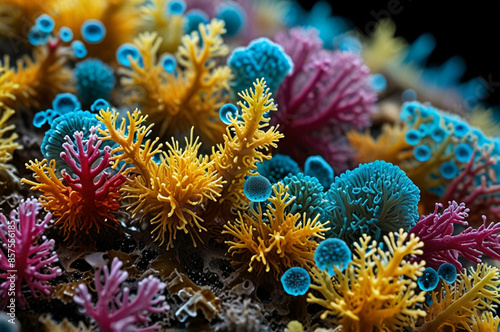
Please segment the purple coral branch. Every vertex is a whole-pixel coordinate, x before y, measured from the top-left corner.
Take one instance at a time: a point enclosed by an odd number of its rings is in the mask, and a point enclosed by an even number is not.
[[[454,224],[459,224],[464,226],[468,226],[467,218],[469,210],[464,203],[458,204],[454,201],[441,213],[437,212],[444,206],[439,203],[436,204],[434,212],[429,215],[420,217],[419,222],[409,231],[419,237],[424,244],[423,251],[423,255],[412,257],[412,261],[425,260],[427,265],[436,269],[443,263],[451,263],[461,272],[463,268],[457,257],[461,256],[474,263],[480,263],[482,255],[485,254],[495,259],[500,259],[500,223],[491,223],[487,226],[486,217],[483,216],[483,224],[477,229],[470,227],[467,228],[459,234],[453,235],[454,229]]]
[[[54,244],[54,240],[49,240],[42,235],[46,227],[51,221],[52,214],[48,213],[42,221],[36,219],[41,206],[37,200],[33,198],[20,203],[19,207],[10,213],[10,221],[2,214],[0,214],[0,237],[2,244],[0,252],[0,309],[5,309],[9,300],[9,290],[12,278],[15,279],[15,298],[19,307],[23,308],[27,307],[27,301],[23,293],[23,287],[29,288],[33,297],[37,298],[41,294],[46,295],[50,294],[50,286],[46,282],[61,274],[61,269],[50,266],[58,260],[56,253],[50,250]],[[15,260],[8,259],[13,252]]]
[[[101,270],[96,270],[95,275],[95,286],[98,297],[95,307],[92,302],[92,297],[84,283],[78,286],[74,301],[82,307],[81,311],[94,319],[98,324],[101,331],[106,332],[131,331],[131,330],[144,332],[149,331],[156,331],[160,326],[154,325],[149,327],[139,328],[138,325],[146,325],[148,322],[148,313],[159,313],[170,308],[164,301],[166,297],[157,294],[164,289],[165,284],[155,277],[151,276],[139,282],[137,293],[135,297],[131,297],[129,288],[120,289],[121,284],[128,278],[128,272],[120,270],[123,264],[116,256],[111,263],[111,270],[106,266],[102,269],[104,274],[101,278]]]

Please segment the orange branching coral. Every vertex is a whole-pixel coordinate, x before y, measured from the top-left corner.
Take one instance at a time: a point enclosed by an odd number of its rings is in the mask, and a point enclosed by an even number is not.
[[[158,52],[162,53],[166,52],[171,53],[175,53],[181,43],[181,39],[184,33],[185,16],[172,14],[167,9],[171,0],[151,0],[144,4],[141,8],[142,25],[141,29],[142,31],[157,32],[162,41],[159,47]]]
[[[0,101],[13,108],[15,99],[17,105],[23,104],[26,107],[40,107],[43,105],[49,106],[56,94],[63,92],[74,92],[73,79],[72,71],[66,66],[67,60],[61,49],[54,45],[50,44],[37,47],[33,52],[33,58],[26,56],[16,62],[16,68],[10,68],[10,60],[8,56],[4,56],[3,63],[0,62],[0,67],[4,71],[4,75],[9,75],[10,84],[15,84],[18,88],[11,90],[11,100],[2,100]]]
[[[113,150],[113,158],[115,168],[121,160],[133,166],[126,171],[129,175],[128,181],[120,188],[125,198],[132,198],[132,203],[127,208],[134,216],[142,212],[144,216],[149,214],[153,216],[149,221],[152,225],[156,225],[152,232],[157,234],[155,240],[160,240],[162,245],[167,237],[167,248],[172,247],[178,230],[188,233],[196,247],[195,236],[199,238],[198,233],[207,230],[202,224],[204,221],[201,216],[208,201],[215,201],[222,190],[223,180],[216,172],[214,162],[209,160],[208,156],[199,155],[198,151],[201,145],[197,139],[193,140],[193,130],[188,141],[187,137],[185,149],[180,148],[179,143],[173,139],[171,144],[167,143],[168,152],[161,151],[161,144],[157,145],[158,138],[153,141],[146,139],[146,135],[150,132],[152,125],[146,127],[144,123],[147,117],[137,110],[131,114],[127,113],[128,124],[124,118],[117,128],[117,111],[101,110],[99,118],[105,125],[107,130],[100,130],[105,139],[116,141],[120,146]],[[159,154],[161,160],[158,164],[153,161],[153,156]]]
[[[109,167],[110,157],[109,148],[105,149],[101,159],[99,147],[101,143],[93,132],[87,140],[83,141],[83,132],[75,133],[76,147],[68,137],[68,142],[63,144],[64,152],[61,153],[61,157],[67,163],[74,175],[70,175],[66,170],[61,171],[62,178],[57,177],[55,166],[55,161],[51,160],[48,166],[46,159],[40,162],[36,159],[25,166],[34,172],[35,182],[22,178],[23,182],[32,185],[31,190],[39,190],[42,194],[40,200],[46,211],[50,211],[56,219],[55,225],[60,227],[66,241],[71,237],[77,237],[83,233],[88,234],[95,229],[98,233],[101,227],[116,227],[118,222],[112,212],[118,209],[119,205],[117,201],[120,196],[118,189],[126,179],[119,171],[112,176],[104,171]]]
[[[270,127],[267,131],[263,131],[269,124],[269,117],[263,116],[268,112],[277,110],[269,90],[265,85],[264,79],[259,79],[254,85],[254,89],[247,90],[238,95],[244,100],[239,102],[241,110],[241,119],[233,118],[227,128],[224,137],[224,143],[213,149],[212,156],[218,173],[223,177],[226,182],[223,189],[221,199],[217,202],[219,211],[221,204],[225,207],[221,208],[224,212],[228,202],[230,207],[238,207],[246,204],[247,200],[243,192],[243,187],[246,175],[257,168],[256,163],[270,159],[271,155],[264,153],[271,148],[276,148],[278,140],[284,136],[274,127]]]
[[[54,19],[56,23],[56,29],[65,26],[71,28],[74,34],[74,39],[83,40],[81,33],[81,26],[86,20],[93,19],[101,21],[106,28],[106,34],[103,40],[99,43],[87,43],[85,44],[89,57],[98,57],[107,62],[113,62],[115,58],[115,52],[119,46],[133,39],[137,32],[141,23],[141,17],[139,7],[145,2],[142,0],[57,0],[49,13]]]
[[[199,31],[182,37],[182,43],[176,54],[178,65],[176,73],[167,73],[158,60],[157,54],[163,39],[155,32],[141,34],[134,42],[138,48],[143,60],[141,65],[136,61],[131,64],[132,69],[123,69],[122,72],[125,76],[122,81],[128,96],[125,101],[136,104],[149,117],[149,121],[159,125],[154,131],[161,137],[185,135],[193,125],[197,134],[204,140],[220,143],[224,129],[224,124],[220,121],[218,112],[221,106],[227,102],[229,88],[228,84],[231,74],[229,67],[224,65],[218,66],[215,60],[228,54],[228,49],[223,43],[221,35],[225,33],[224,21],[214,20],[208,25],[200,25]]]
[[[487,329],[480,329],[489,323],[491,327],[498,324],[498,319],[488,319],[488,316],[481,316],[482,313],[495,312],[496,304],[500,303],[499,289],[500,283],[500,274],[497,268],[483,264],[478,264],[476,268],[471,268],[459,274],[454,284],[443,283],[441,290],[432,292],[433,303],[427,310],[428,314],[425,319],[425,323],[416,330],[420,332],[427,331],[437,332],[442,331],[461,329],[472,331],[474,325],[478,331],[490,331]],[[487,320],[486,324],[482,319]]]
[[[334,323],[343,325],[343,331],[347,332],[382,331],[397,331],[403,326],[412,326],[419,317],[425,316],[425,311],[418,309],[416,305],[425,301],[425,292],[417,292],[416,279],[422,275],[425,262],[413,263],[406,262],[405,257],[422,254],[423,243],[412,234],[408,238],[408,234],[401,230],[395,234],[391,232],[388,236],[384,236],[384,242],[389,250],[383,251],[376,242],[371,240],[370,236],[364,235],[355,246],[353,260],[343,272],[334,266],[335,274],[332,278],[327,271],[321,271],[316,268],[312,268],[313,282],[310,288],[322,294],[322,298],[315,297],[316,292],[310,292],[307,301],[321,305],[326,309],[321,316],[322,320],[331,315]]]
[[[294,215],[284,211],[296,198],[291,197],[281,182],[277,185],[273,186],[274,195],[269,200],[264,213],[260,204],[256,208],[252,208],[247,212],[243,213],[239,212],[239,216],[234,223],[228,222],[224,227],[223,234],[231,234],[235,239],[225,242],[230,246],[229,251],[236,262],[242,264],[249,261],[249,272],[255,271],[259,276],[263,271],[267,272],[272,271],[276,280],[288,267],[301,266],[308,269],[314,265],[314,252],[318,244],[314,238],[324,239],[323,234],[330,229],[319,220],[319,214],[313,219],[306,219],[306,214],[302,215],[298,213]]]
[[[483,313],[480,317],[476,316],[472,317],[473,323],[471,327],[471,332],[498,332],[500,325],[500,317],[494,314],[490,311],[488,311]]]

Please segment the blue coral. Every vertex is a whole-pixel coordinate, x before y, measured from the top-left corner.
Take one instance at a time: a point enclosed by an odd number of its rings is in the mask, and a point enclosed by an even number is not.
[[[420,288],[421,289],[425,291],[430,291],[434,290],[437,286],[439,282],[439,278],[438,274],[433,268],[429,267],[427,267],[424,271],[422,275],[417,279],[417,283]]]
[[[275,154],[270,160],[266,160],[258,164],[257,172],[261,175],[265,176],[272,184],[276,183],[282,180],[287,176],[297,174],[300,172],[300,168],[297,162],[296,162],[290,157],[286,155],[280,154]]]
[[[313,219],[319,215],[319,219],[323,222],[329,221],[329,206],[328,202],[325,198],[325,195],[323,187],[316,177],[305,176],[301,173],[297,173],[299,174],[286,176],[281,182],[288,187],[287,192],[296,199],[287,207],[286,212],[294,215],[298,213],[302,216],[306,213],[306,218]]]
[[[86,48],[84,44],[79,40],[75,40],[71,43],[71,47],[73,51],[76,58],[80,59],[84,58],[87,54],[88,53]]]
[[[263,202],[267,200],[271,196],[272,190],[272,185],[267,178],[260,175],[256,175],[248,178],[245,182],[243,190],[244,190],[244,193],[249,200],[253,202]]]
[[[328,189],[333,181],[334,177],[334,172],[332,168],[326,161],[323,157],[317,155],[315,156],[311,156],[306,159],[304,166],[304,173],[309,176],[316,177],[324,188]]]
[[[437,273],[439,277],[443,280],[448,283],[452,283],[456,281],[457,275],[457,270],[455,266],[453,264],[449,263],[444,263],[439,266]]]
[[[238,35],[244,27],[246,23],[246,14],[244,10],[238,3],[234,2],[227,1],[220,4],[216,9],[216,17],[224,21],[226,30],[226,36],[231,37]]]
[[[115,76],[112,68],[98,59],[94,59],[90,58],[77,64],[74,71],[77,81],[77,92],[84,105],[90,105],[97,99],[101,98],[107,100],[109,100],[112,91],[115,85]]]
[[[46,14],[42,14],[35,20],[35,24],[38,29],[42,32],[47,34],[52,32],[54,28],[55,24],[55,23],[54,19],[50,16]]]
[[[361,165],[357,168],[342,174],[335,179],[326,195],[331,205],[330,219],[332,228],[329,232],[329,236],[341,238],[349,244],[356,243],[363,234],[371,235],[373,239],[378,241],[383,235],[398,231],[401,227],[407,232],[415,225],[419,218],[418,209],[418,203],[420,199],[420,190],[399,167],[383,161],[377,161]]]
[[[348,246],[343,240],[336,238],[328,238],[320,243],[316,249],[314,255],[314,259],[317,266],[320,270],[326,270],[332,277],[334,274],[334,266],[338,267],[340,271],[344,270],[352,259],[352,255],[351,251]]]
[[[98,43],[102,41],[106,35],[106,29],[104,25],[101,21],[94,19],[89,19],[84,22],[81,27],[81,34],[84,40],[89,43]]]
[[[188,11],[187,11],[185,16],[186,20],[185,22],[184,31],[188,34],[192,32],[197,30],[199,26],[199,24],[207,24],[209,21],[209,17],[205,12],[200,9],[195,8]]]
[[[78,110],[73,112],[66,113],[54,120],[51,125],[51,129],[46,132],[41,145],[41,151],[44,157],[48,160],[54,159],[56,163],[56,168],[60,170],[65,168],[69,170],[65,161],[59,155],[64,151],[62,146],[65,142],[65,136],[69,136],[73,140],[75,131],[79,131],[83,132],[84,137],[88,137],[92,126],[96,126],[101,123],[95,117],[95,115],[87,111]]]
[[[250,43],[246,48],[240,47],[235,49],[228,60],[228,64],[232,71],[235,78],[232,85],[233,91],[237,93],[253,87],[255,80],[263,77],[271,91],[275,92],[286,76],[292,71],[293,63],[289,56],[285,53],[282,47],[266,38],[258,38]]]
[[[281,278],[281,282],[286,293],[290,295],[296,296],[303,295],[307,292],[309,288],[311,283],[311,279],[308,273],[304,268],[300,267],[293,267],[284,272]]]

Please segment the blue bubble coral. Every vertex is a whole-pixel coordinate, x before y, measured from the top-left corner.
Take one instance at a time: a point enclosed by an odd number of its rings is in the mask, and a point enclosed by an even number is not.
[[[167,54],[163,56],[160,61],[165,71],[170,74],[174,73],[177,65],[176,57],[170,54]]]
[[[184,29],[187,34],[189,34],[194,31],[198,29],[199,24],[207,24],[209,21],[209,16],[203,11],[199,9],[192,9],[188,11],[187,10],[185,17],[186,19]]]
[[[306,213],[306,218],[313,220],[319,215],[319,220],[322,222],[327,222],[329,215],[329,205],[325,197],[324,189],[316,177],[305,176],[301,173],[297,173],[299,174],[286,176],[281,182],[288,188],[286,192],[296,199],[285,209],[287,213],[295,214],[299,213],[302,217]]]
[[[54,19],[50,16],[46,14],[42,14],[36,19],[35,24],[37,28],[41,31],[45,33],[51,33],[54,28],[55,24]]]
[[[41,145],[41,151],[44,157],[48,160],[54,159],[56,163],[56,168],[60,170],[64,168],[69,169],[65,161],[59,155],[64,151],[62,145],[66,142],[64,138],[68,135],[72,140],[74,137],[74,133],[78,131],[83,132],[84,137],[88,137],[92,126],[96,126],[101,123],[95,117],[95,115],[87,111],[78,110],[73,112],[66,113],[54,120],[51,125],[51,129],[46,132]]]
[[[35,25],[30,28],[28,32],[28,40],[32,46],[37,46],[46,44],[48,40],[49,34],[46,33],[42,31]]]
[[[327,163],[323,157],[318,155],[316,156],[311,156],[307,158],[304,167],[304,173],[309,176],[316,177],[324,188],[328,189],[333,181],[334,177],[334,172],[331,166]]]
[[[417,279],[417,283],[420,288],[421,289],[425,291],[430,291],[434,290],[437,286],[439,282],[439,278],[438,274],[433,268],[429,267],[427,267],[424,271],[422,275]]]
[[[73,36],[73,33],[71,29],[67,27],[61,27],[59,31],[59,35],[60,39],[64,42],[68,42],[72,40]]]
[[[246,14],[244,10],[238,3],[234,2],[227,1],[220,4],[216,9],[216,17],[224,21],[226,30],[226,36],[231,37],[238,35],[244,27],[246,23]]]
[[[112,68],[98,59],[94,59],[90,58],[77,64],[74,71],[77,82],[77,92],[84,105],[90,105],[97,99],[101,98],[107,100],[109,100],[112,91],[115,85],[115,76]]]
[[[281,278],[281,282],[286,293],[290,295],[296,296],[303,295],[307,292],[309,288],[311,283],[311,279],[308,273],[304,268],[300,267],[293,267],[284,272]]]
[[[284,79],[291,71],[293,67],[293,63],[289,56],[284,51],[282,47],[266,38],[259,38],[252,41],[246,48],[240,47],[236,48],[230,56],[228,60],[228,64],[232,71],[235,78],[233,85],[233,90],[237,93],[250,88],[255,80],[263,77],[271,91],[275,92]]]
[[[296,162],[290,157],[286,155],[280,154],[276,154],[269,160],[265,160],[261,163],[258,164],[257,172],[261,175],[265,176],[272,184],[276,183],[284,179],[286,176],[298,174],[300,172],[300,168],[297,162]]]
[[[105,110],[110,107],[110,103],[105,100],[100,98],[100,99],[95,100],[95,101],[90,107],[92,112],[98,112],[103,109]]]
[[[229,116],[233,117],[231,118],[236,118],[238,114],[238,109],[234,104],[228,103],[227,103],[220,108],[219,112],[219,116],[223,123],[227,124],[227,125],[231,124],[231,120]]]
[[[52,106],[53,110],[61,115],[67,113],[77,110],[81,108],[81,104],[78,99],[74,94],[70,93],[61,93],[57,95],[56,96],[52,102]]]
[[[439,267],[437,272],[438,276],[446,282],[448,283],[452,283],[456,281],[457,275],[457,270],[455,266],[453,264],[449,263],[444,263],[439,266]]]
[[[94,19],[89,19],[84,22],[81,27],[81,34],[84,40],[89,43],[98,43],[102,41],[106,35],[106,29],[104,25],[101,21]]]
[[[116,54],[117,61],[122,65],[128,67],[132,64],[130,60],[139,60],[141,56],[139,51],[137,47],[135,45],[128,43],[124,43],[117,49]]]
[[[315,262],[317,266],[320,270],[327,270],[331,277],[334,275],[334,271],[333,267],[337,266],[341,272],[344,270],[352,259],[352,255],[351,251],[345,241],[337,238],[328,238],[320,243],[316,249],[314,255]]]
[[[332,207],[330,220],[332,229],[329,234],[333,237],[341,238],[349,244],[356,243],[363,234],[371,235],[374,240],[379,241],[382,235],[398,231],[401,227],[407,232],[415,225],[419,218],[418,209],[418,203],[420,199],[420,190],[399,167],[383,161],[375,161],[371,163],[362,164],[357,168],[342,174],[334,180],[326,195]]]
[[[87,54],[87,50],[84,44],[79,40],[75,40],[71,43],[71,47],[74,53],[75,57],[80,59],[85,57]]]
[[[186,4],[185,1],[181,0],[172,0],[174,1],[170,1],[168,4],[169,13],[173,15],[180,15],[184,12],[186,8]]]
[[[255,175],[250,177],[245,181],[243,191],[244,189],[244,193],[249,200],[253,202],[262,202],[267,200],[271,196],[272,190],[272,185],[268,179],[263,176],[259,175]]]

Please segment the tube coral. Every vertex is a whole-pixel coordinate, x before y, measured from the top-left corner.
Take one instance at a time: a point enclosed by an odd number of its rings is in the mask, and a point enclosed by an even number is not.
[[[323,297],[317,297],[315,292],[310,291],[308,295],[308,302],[318,304],[326,308],[320,317],[325,320],[329,315],[335,323],[342,325],[342,330],[346,331],[359,332],[376,330],[381,331],[395,331],[402,326],[411,326],[420,317],[425,317],[425,312],[417,306],[425,301],[425,292],[417,292],[416,280],[423,272],[425,262],[410,263],[405,260],[406,255],[418,255],[422,253],[421,249],[424,245],[413,234],[409,235],[402,230],[396,233],[390,233],[384,237],[384,242],[388,249],[387,251],[382,250],[375,241],[371,242],[371,236],[364,235],[359,241],[354,243],[353,259],[342,273],[336,265],[334,268],[335,274],[332,278],[328,273],[313,267],[312,271],[313,281],[309,289],[318,291]]]
[[[298,213],[294,214],[285,212],[287,208],[295,199],[290,197],[282,183],[278,183],[273,188],[274,195],[269,199],[264,212],[260,204],[256,209],[250,208],[249,212],[239,213],[239,217],[233,222],[228,222],[224,227],[223,234],[230,234],[234,238],[225,242],[230,246],[229,252],[235,264],[244,264],[248,261],[248,272],[254,271],[257,275],[271,271],[276,279],[288,268],[298,266],[310,269],[314,264],[314,250],[318,244],[313,238],[324,239],[323,234],[328,230],[326,226],[328,222],[323,223],[318,220],[319,215],[312,219]]]

